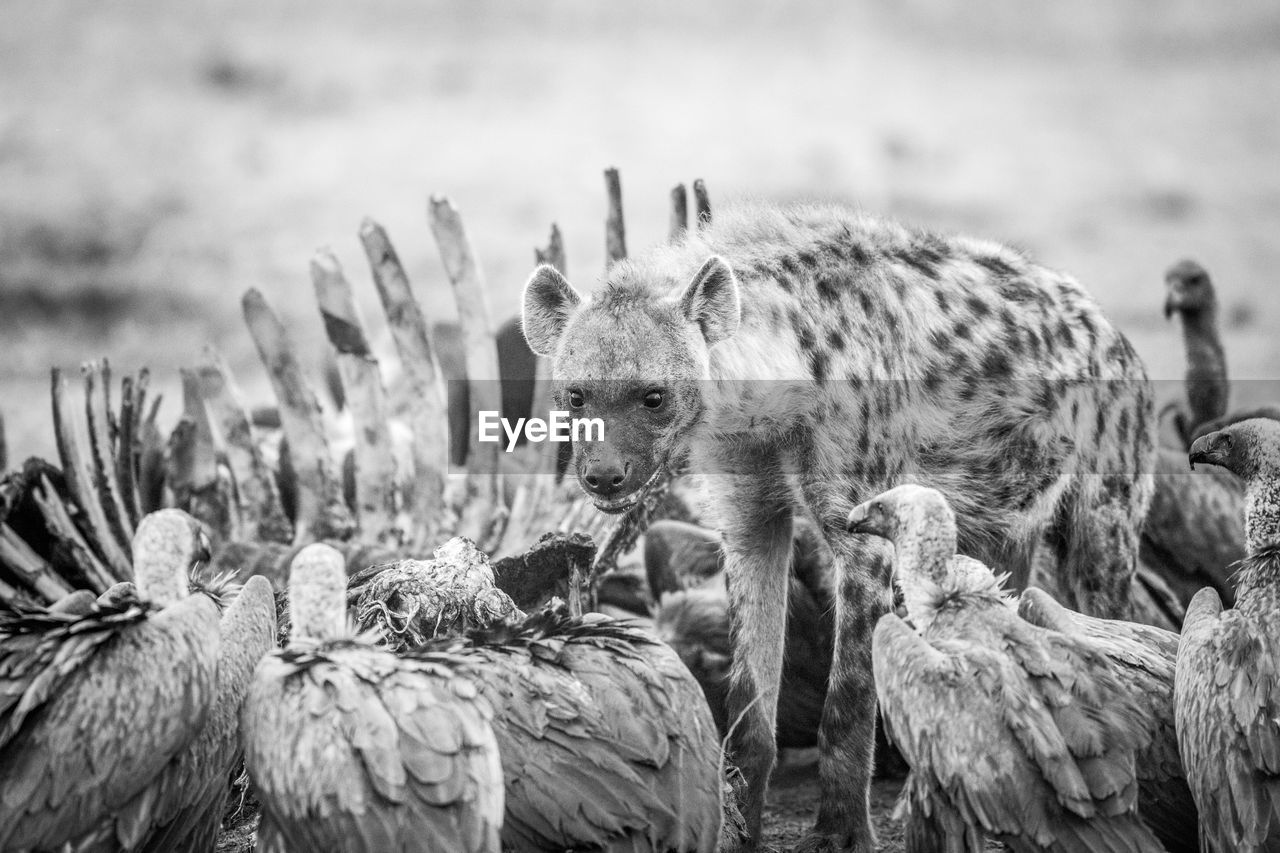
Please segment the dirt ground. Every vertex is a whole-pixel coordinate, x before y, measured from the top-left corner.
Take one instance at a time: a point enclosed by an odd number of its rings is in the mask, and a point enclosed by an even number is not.
[[[804,836],[816,816],[819,788],[815,750],[806,750],[783,761],[773,775],[765,818],[765,844],[767,850],[785,853],[795,847]],[[882,779],[874,781],[871,793],[871,805],[880,851],[884,853],[900,853],[904,849],[901,825],[891,817],[903,782],[898,779]],[[217,853],[247,853],[252,850],[257,816],[248,815],[228,822],[218,841]],[[988,846],[993,850],[1003,849],[992,841]]]
[[[816,755],[809,754],[780,765],[772,777],[765,821],[766,829],[765,842],[780,853],[793,849],[811,827],[816,816],[819,791]],[[871,794],[872,811],[880,850],[898,853],[903,850],[902,832],[899,824],[891,816],[901,788],[901,780],[886,780],[874,781]]]
[[[799,756],[791,763],[782,763],[773,774],[765,819],[766,827],[765,842],[777,853],[792,850],[812,825],[816,815],[819,790],[816,755],[811,753]],[[902,853],[904,846],[902,827],[892,816],[902,785],[902,779],[878,779],[873,782],[871,793],[871,808],[880,853]],[[992,851],[1004,850],[1003,844],[988,840],[986,847]]]

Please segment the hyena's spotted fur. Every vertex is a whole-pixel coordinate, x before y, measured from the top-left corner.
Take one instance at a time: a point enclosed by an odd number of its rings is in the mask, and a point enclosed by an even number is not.
[[[1058,582],[1068,605],[1102,616],[1126,616],[1141,524],[1150,498],[1154,418],[1144,368],[1128,343],[1071,277],[1037,266],[1007,247],[975,239],[937,236],[834,207],[744,207],[718,212],[711,228],[612,268],[604,285],[585,301],[551,268],[540,268],[526,288],[524,326],[533,350],[554,355],[557,398],[605,420],[605,442],[575,448],[576,471],[599,505],[616,511],[667,461],[686,454],[693,470],[707,477],[724,538],[735,642],[729,718],[740,716],[732,750],[749,783],[744,813],[757,839],[765,789],[775,758],[773,729],[781,664],[792,511],[798,500],[819,523],[841,569],[836,652],[820,735],[822,798],[812,848],[875,849],[868,808],[875,699],[870,657],[871,630],[890,604],[883,550],[843,530],[852,506],[898,483],[916,482],[940,489],[958,513],[961,550],[1024,579],[1033,546],[1048,541],[1058,557]]]

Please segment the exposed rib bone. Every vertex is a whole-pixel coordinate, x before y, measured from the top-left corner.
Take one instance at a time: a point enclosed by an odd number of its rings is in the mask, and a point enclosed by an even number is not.
[[[445,390],[429,328],[400,261],[384,229],[367,218],[359,231],[397,351],[406,383],[403,400],[408,410],[413,437],[414,474],[405,491],[404,502],[406,510],[419,527],[410,534],[410,541],[421,546],[432,544],[439,532],[453,527],[443,500],[445,475],[448,465],[448,426]]]
[[[365,540],[398,544],[403,536],[396,524],[398,508],[395,461],[393,456],[386,399],[378,364],[369,347],[350,287],[335,256],[326,249],[313,256],[310,269],[319,309],[329,339],[336,352],[336,362],[342,381],[347,407],[354,421],[355,505],[360,529]]]
[[[278,401],[282,427],[297,480],[297,504],[294,541],[299,544],[330,538],[345,539],[353,533],[355,525],[344,502],[322,423],[320,408],[315,394],[306,381],[292,345],[282,325],[259,291],[251,288],[242,299],[245,319],[269,376]]]
[[[114,535],[103,508],[103,496],[97,489],[91,463],[91,451],[85,425],[77,415],[77,408],[71,404],[68,386],[60,370],[55,367],[52,372],[52,396],[54,425],[61,465],[71,495],[85,515],[88,538],[97,553],[101,555],[116,580],[131,580],[133,576],[131,562]]]

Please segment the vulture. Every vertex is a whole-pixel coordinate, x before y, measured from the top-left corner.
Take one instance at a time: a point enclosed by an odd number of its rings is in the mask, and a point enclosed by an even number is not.
[[[494,724],[506,782],[506,810],[502,833],[504,849],[527,851],[591,850],[666,853],[710,853],[717,849],[723,808],[719,737],[700,689],[674,652],[645,631],[596,613],[574,618],[562,602],[555,602],[521,621],[472,631],[465,637],[441,637],[405,654],[408,658],[441,653],[464,654],[477,686],[494,708]]]
[[[828,604],[792,574],[787,603],[788,629],[777,716],[776,741],[780,748],[808,748],[816,745],[834,647],[832,605]],[[728,678],[732,658],[727,595],[722,577],[716,586],[694,588],[663,595],[654,622],[653,632],[676,652],[701,687],[719,732],[724,736],[732,722],[727,715]]]
[[[1267,403],[1252,407],[1226,411],[1230,390],[1225,356],[1217,325],[1217,304],[1215,291],[1207,272],[1194,261],[1182,260],[1166,273],[1166,299],[1164,310],[1167,318],[1176,313],[1181,317],[1187,361],[1187,400],[1171,402],[1161,411],[1162,421],[1170,412],[1173,429],[1177,432],[1176,449],[1186,450],[1195,439],[1244,420],[1259,418],[1280,420],[1280,404]]]
[[[361,585],[354,577],[349,597],[359,625],[407,662],[445,654],[457,656],[459,673],[469,676],[491,708],[506,787],[503,848],[515,850],[603,850],[690,853],[715,850],[721,824],[722,790],[719,735],[700,688],[675,653],[649,633],[627,622],[599,615],[572,616],[563,601],[555,600],[527,617],[496,586],[486,556],[459,537],[438,549],[432,561],[403,561],[370,575],[392,572],[400,584]],[[413,648],[405,640],[423,634],[433,638]],[[412,631],[397,630],[411,613]]]
[[[277,629],[275,599],[269,580],[253,576],[240,588],[223,611],[219,627],[219,648],[215,697],[207,721],[194,741],[176,757],[146,792],[145,806],[150,816],[148,836],[137,849],[153,853],[213,853],[229,793],[231,776],[238,768],[243,757],[239,729],[240,710],[258,662],[274,647]]]
[[[1139,787],[1139,813],[1169,853],[1199,853],[1197,810],[1185,777],[1176,734],[1174,704],[1174,676],[1179,638],[1176,633],[1145,624],[1088,616],[1066,608],[1042,590],[1033,587],[1023,591],[1018,603],[1018,613],[1023,619],[1039,627],[1086,639],[1101,648],[1111,669],[1121,677],[1131,695],[1144,706],[1143,718],[1151,734],[1150,745],[1136,754],[1136,771]]]
[[[653,522],[645,532],[643,547],[643,562],[649,589],[654,600],[658,602],[664,594],[698,586],[722,572],[724,564],[721,552],[721,538],[715,531],[687,522],[664,519]]]
[[[1228,606],[1233,600],[1228,568],[1243,556],[1243,488],[1238,478],[1223,469],[1212,469],[1207,476],[1189,476],[1186,467],[1186,452],[1192,440],[1201,433],[1254,415],[1253,410],[1226,413],[1229,387],[1225,358],[1218,331],[1216,297],[1208,273],[1194,261],[1184,260],[1170,268],[1166,275],[1165,317],[1178,313],[1182,322],[1187,363],[1185,387],[1187,399],[1170,402],[1160,413],[1165,437],[1157,451],[1154,494],[1142,534],[1140,580],[1159,576],[1179,602],[1177,607],[1163,607],[1168,627],[1178,627],[1186,613],[1180,612],[1201,587],[1213,586]]]
[[[1187,401],[1176,401],[1167,405],[1162,413],[1162,419],[1171,412],[1171,425],[1178,438],[1178,449],[1185,449],[1190,443],[1197,426],[1224,416],[1230,389],[1227,373],[1225,354],[1218,330],[1216,293],[1208,273],[1201,265],[1191,260],[1182,260],[1170,268],[1165,275],[1166,297],[1163,310],[1167,319],[1177,314],[1181,322],[1187,363],[1185,376]]]
[[[289,566],[288,593],[292,620],[289,645],[259,661],[240,713],[246,770],[263,807],[256,846],[259,851],[357,851],[367,853],[426,850],[499,853],[505,793],[489,703],[479,695],[476,683],[459,672],[468,655],[453,649],[426,652],[409,659],[373,645],[368,637],[354,633],[347,618],[347,575],[342,554],[325,543],[303,548]]]
[[[617,566],[595,577],[596,611],[624,618],[652,619],[664,594],[699,587],[714,586],[713,580],[723,586],[721,548],[721,540],[717,532],[690,522],[669,518],[660,518],[647,525],[642,537],[643,546],[637,549],[642,558],[639,565]]]
[[[983,850],[986,836],[1004,842],[1010,850],[1097,853],[1108,851],[1161,851],[1162,847],[1138,815],[1135,757],[1151,743],[1143,713],[1097,645],[1072,635],[1037,627],[1017,616],[999,578],[978,561],[956,555],[956,518],[939,491],[905,484],[854,508],[847,519],[850,531],[888,538],[895,548],[894,570],[911,624],[891,612],[879,619],[873,637],[873,666],[878,699],[890,734],[911,767],[899,811],[906,816],[905,848],[913,853]]]
[[[216,714],[220,648],[219,607],[213,596],[190,593],[190,568],[202,555],[195,522],[177,510],[146,515],[138,525],[132,548],[137,592],[94,604],[87,612],[19,611],[0,615],[0,766],[4,767],[4,784],[0,791],[0,850],[49,850],[69,843],[76,850],[137,850],[167,814],[159,813],[164,775]]]
[[[723,558],[721,554],[721,537],[715,531],[687,522],[666,519],[653,522],[644,534],[643,565],[652,597],[656,601],[667,593],[710,585],[712,581],[723,582]],[[811,520],[803,516],[798,516],[793,520],[792,569],[805,585],[830,604],[833,594],[833,563],[820,530]]]
[[[1254,418],[1195,439],[1189,453],[1190,462],[1220,466],[1238,475],[1245,483],[1245,556],[1236,566],[1235,608],[1224,611],[1219,595],[1209,587],[1197,593],[1187,610],[1176,659],[1175,706],[1179,744],[1189,783],[1200,812],[1202,847],[1217,853],[1251,853],[1280,850],[1280,422]]]

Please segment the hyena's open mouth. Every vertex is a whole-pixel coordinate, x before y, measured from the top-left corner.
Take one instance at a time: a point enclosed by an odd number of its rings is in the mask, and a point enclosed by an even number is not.
[[[631,508],[660,480],[666,469],[665,464],[659,464],[651,476],[641,485],[626,495],[617,498],[607,499],[588,493],[597,509],[608,514],[619,514]]]

